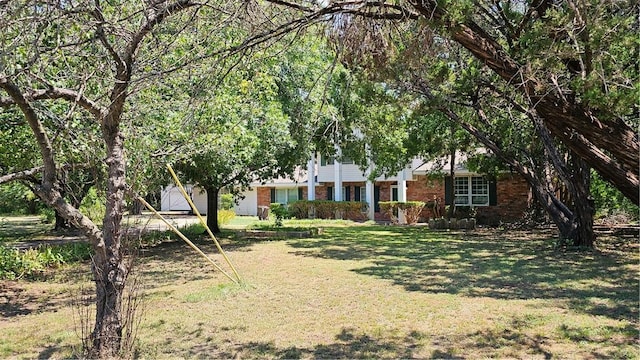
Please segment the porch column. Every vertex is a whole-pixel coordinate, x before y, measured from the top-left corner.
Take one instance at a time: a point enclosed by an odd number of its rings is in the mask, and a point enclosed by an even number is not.
[[[341,163],[337,160],[341,155],[341,150],[338,146],[336,149],[336,158],[334,161],[334,201],[342,201],[342,167]]]
[[[369,179],[369,175],[371,174],[371,167],[368,167],[366,173],[367,178],[366,185],[366,200],[368,203],[368,216],[369,220],[375,220],[375,215],[374,192],[374,182]]]
[[[307,200],[311,200],[309,201],[315,200],[315,160],[316,155],[314,153],[308,162],[307,168],[308,178],[308,193]]]
[[[406,191],[406,182],[405,169],[399,171],[397,176],[398,180],[398,202],[407,202]],[[398,219],[400,224],[406,224],[406,221],[403,210],[398,210]]]

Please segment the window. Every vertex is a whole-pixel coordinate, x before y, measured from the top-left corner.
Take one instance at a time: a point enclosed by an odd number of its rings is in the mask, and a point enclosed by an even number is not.
[[[354,188],[354,201],[361,202],[367,202],[366,197],[366,187],[356,186]]]
[[[391,201],[399,201],[398,198],[399,200],[398,190],[398,186],[396,185],[392,185],[391,188],[391,193],[390,195]]]
[[[292,189],[276,189],[273,195],[272,202],[283,204],[287,204],[299,200],[300,190],[294,188]]]
[[[478,176],[471,176],[469,177],[456,177],[454,181],[455,201],[455,205],[466,206],[482,206],[489,205],[489,183],[486,178]]]
[[[320,164],[321,166],[334,165],[336,159],[332,156],[326,156],[322,155],[321,158]],[[353,160],[347,157],[342,157],[342,161],[341,164],[354,164]]]
[[[320,166],[334,165],[334,158],[333,156],[329,156],[321,155]]]

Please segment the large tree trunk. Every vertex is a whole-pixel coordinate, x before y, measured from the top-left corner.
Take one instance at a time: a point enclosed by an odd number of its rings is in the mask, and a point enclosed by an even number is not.
[[[448,210],[447,215],[448,219],[454,218],[455,214],[456,205],[455,204],[455,148],[452,148],[450,155],[450,174],[451,180],[450,185],[451,203]],[[453,140],[453,125],[452,127],[452,142]]]
[[[573,183],[574,191],[570,194],[572,198],[574,215],[574,222],[576,227],[575,232],[571,238],[573,246],[592,248],[594,244],[595,236],[593,229],[594,204],[590,196],[590,167],[581,159],[572,154],[571,168],[573,171]]]
[[[128,269],[122,250],[122,234],[121,221],[124,209],[125,174],[124,139],[117,125],[110,125],[118,122],[107,119],[103,127],[103,135],[107,149],[108,180],[107,185],[105,217],[103,223],[103,236],[104,242],[97,245],[93,263],[94,280],[96,287],[96,321],[92,335],[92,351],[89,357],[104,358],[118,357],[120,351],[123,326],[121,314],[122,295],[128,273]]]
[[[220,233],[217,214],[218,212],[218,199],[219,189],[215,188],[206,187],[207,197],[207,225],[213,233]]]

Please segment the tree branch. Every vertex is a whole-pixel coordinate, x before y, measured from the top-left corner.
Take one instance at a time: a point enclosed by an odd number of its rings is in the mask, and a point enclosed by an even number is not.
[[[58,88],[53,87],[53,88],[34,90],[22,94],[23,98],[28,101],[34,101],[48,99],[63,99],[81,106],[98,119],[104,114],[104,110],[97,104],[80,93],[70,89]],[[10,97],[0,97],[0,107],[8,107],[18,105],[17,101]]]
[[[28,180],[38,173],[42,171],[44,167],[40,166],[34,168],[13,173],[0,176],[0,184],[8,183],[9,182],[19,180]]]

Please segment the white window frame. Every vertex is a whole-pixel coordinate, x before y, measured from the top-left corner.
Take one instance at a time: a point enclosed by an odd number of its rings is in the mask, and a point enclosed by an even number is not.
[[[469,206],[473,207],[488,206],[490,205],[490,194],[489,181],[484,176],[472,175],[467,176],[456,176],[454,179],[454,202],[456,206]],[[474,203],[474,199],[477,202],[477,198],[486,197],[486,202],[480,203]],[[466,179],[466,185],[462,184],[458,184],[457,179]],[[477,180],[481,180],[483,184],[478,185]],[[476,180],[476,185],[474,188],[474,180]]]
[[[275,202],[284,205],[294,201],[290,201],[290,197],[292,193],[295,195],[296,201],[301,200],[299,199],[298,198],[298,188],[275,188]],[[284,202],[280,202],[278,198],[278,194],[279,190],[280,192],[284,191],[286,201]]]
[[[395,201],[399,201],[399,194],[398,185],[391,185],[390,188],[390,195],[389,197],[390,201]],[[394,189],[396,190],[397,198],[396,200],[393,199],[393,193]]]

